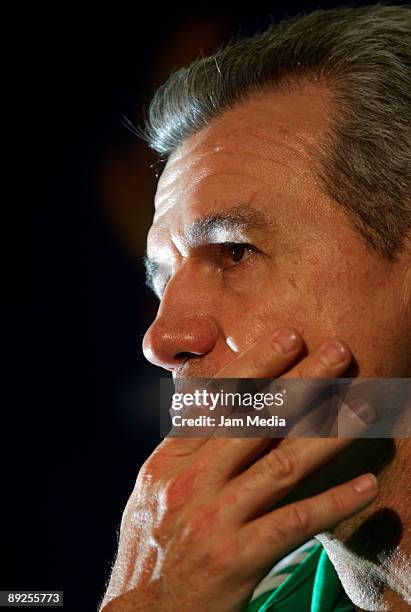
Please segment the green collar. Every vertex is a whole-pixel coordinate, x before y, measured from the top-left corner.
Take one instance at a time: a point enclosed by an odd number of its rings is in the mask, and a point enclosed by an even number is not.
[[[318,544],[281,585],[273,590],[262,594],[246,607],[246,612],[355,612],[353,605],[345,593],[334,568],[321,544]]]

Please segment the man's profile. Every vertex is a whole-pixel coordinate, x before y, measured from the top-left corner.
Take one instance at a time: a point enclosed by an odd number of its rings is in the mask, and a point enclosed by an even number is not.
[[[154,220],[147,239],[147,278],[160,301],[157,316],[144,337],[143,350],[149,360],[177,377],[274,378],[281,376],[312,378],[411,378],[411,8],[379,5],[322,11],[286,20],[251,38],[237,41],[173,74],[157,92],[150,107],[146,132],[150,146],[166,162],[157,187]],[[411,444],[409,438],[383,439],[304,438],[282,439],[275,446],[267,439],[166,439],[144,464],[123,516],[118,555],[101,609],[106,610],[290,611],[408,610],[411,605]],[[296,549],[298,554],[284,566],[277,565]]]

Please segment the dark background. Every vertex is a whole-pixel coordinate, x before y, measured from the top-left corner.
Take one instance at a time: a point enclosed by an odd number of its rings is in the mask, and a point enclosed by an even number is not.
[[[3,93],[11,94],[10,108],[3,113],[3,152],[7,161],[5,183],[11,182],[2,206],[3,298],[6,307],[3,323],[4,371],[1,440],[2,455],[1,554],[0,589],[64,590],[66,611],[96,611],[116,548],[118,524],[141,463],[159,441],[158,403],[157,394],[160,371],[144,361],[140,347],[144,331],[155,316],[156,302],[144,285],[143,257],[145,236],[150,222],[156,180],[150,165],[156,158],[123,126],[123,115],[139,123],[153,92],[172,70],[186,64],[202,53],[207,54],[233,34],[251,34],[283,16],[320,7],[338,6],[338,2],[282,2],[267,5],[252,2],[252,10],[169,6],[154,3],[126,5],[112,3],[108,8],[76,7],[59,3],[49,7],[16,5],[2,14]]]

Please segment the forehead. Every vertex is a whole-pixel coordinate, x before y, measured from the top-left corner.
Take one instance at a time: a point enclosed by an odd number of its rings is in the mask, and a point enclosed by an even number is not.
[[[155,198],[155,215],[148,239],[148,246],[157,239],[164,230],[179,230],[182,226],[206,215],[247,203],[267,208],[267,194],[271,198],[281,197],[282,201],[295,199],[296,193],[303,191],[308,194],[317,188],[314,173],[318,144],[327,127],[328,119],[329,97],[326,88],[319,85],[306,85],[290,93],[261,93],[225,112],[196,134],[188,138],[170,157],[160,178]]]

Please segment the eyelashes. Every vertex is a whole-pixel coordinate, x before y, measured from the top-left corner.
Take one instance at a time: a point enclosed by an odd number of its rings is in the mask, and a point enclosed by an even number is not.
[[[251,255],[256,254],[258,250],[252,245],[248,243],[241,243],[227,242],[219,245],[219,256],[220,256],[223,269],[229,269],[238,266],[248,260]],[[227,261],[227,265],[223,264]]]

